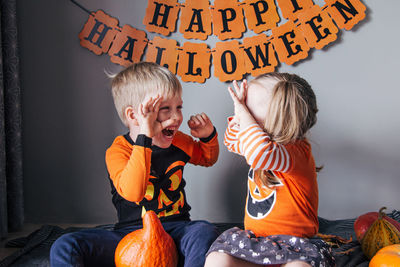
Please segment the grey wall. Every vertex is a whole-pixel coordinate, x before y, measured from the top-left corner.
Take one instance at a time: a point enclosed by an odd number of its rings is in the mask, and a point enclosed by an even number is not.
[[[70,1],[38,0],[19,0],[18,6],[22,91],[23,89],[24,165],[25,201],[27,222],[51,223],[64,222],[93,223],[112,223],[115,219],[104,160],[104,151],[111,143],[114,137],[126,131],[119,120],[113,106],[105,71],[116,72],[122,67],[111,63],[108,55],[98,56],[79,45],[78,35],[89,16]],[[367,18],[351,31],[340,30],[339,40],[324,50],[313,50],[308,58],[293,66],[281,64],[277,70],[297,73],[306,78],[313,86],[318,98],[320,111],[318,124],[312,129],[311,139],[317,163],[325,166],[319,177],[320,199],[319,215],[329,219],[355,217],[362,213],[386,206],[390,209],[400,209],[400,199],[398,191],[400,187],[400,160],[399,85],[400,55],[398,45],[400,38],[398,34],[400,24],[397,12],[400,8],[400,2],[396,0],[377,1],[363,0],[368,9]],[[212,77],[204,84],[184,83],[184,115],[187,119],[191,114],[204,111],[209,114],[220,134],[221,152],[219,161],[211,168],[186,166],[185,173],[189,201],[193,208],[191,216],[195,219],[207,219],[213,221],[241,221],[243,213],[247,167],[243,159],[226,151],[222,144],[222,139],[227,117],[234,110],[226,89],[227,85]],[[91,11],[101,9],[120,20],[120,26],[126,24],[144,30],[142,23],[147,1],[118,0],[80,0],[81,4]],[[170,35],[182,45],[185,41],[180,33]],[[211,36],[206,42],[213,48],[218,40]],[[148,38],[152,39],[155,35],[148,32]],[[183,125],[182,130],[187,132],[187,126]]]

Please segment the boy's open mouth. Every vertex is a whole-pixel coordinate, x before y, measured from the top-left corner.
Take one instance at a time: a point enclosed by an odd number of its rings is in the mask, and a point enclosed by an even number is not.
[[[169,137],[174,135],[175,130],[172,128],[166,128],[162,130],[163,135],[167,136]]]

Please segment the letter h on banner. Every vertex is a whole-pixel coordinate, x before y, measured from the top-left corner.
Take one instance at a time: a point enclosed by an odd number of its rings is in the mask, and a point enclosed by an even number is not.
[[[179,10],[180,8],[177,0],[149,0],[147,9],[146,10],[146,14],[144,18],[143,23],[148,31],[158,33],[167,36],[171,34],[169,33],[175,32],[176,22],[177,22]]]
[[[82,30],[79,35],[80,43],[82,47],[85,47],[94,53],[98,55],[105,53],[107,53],[114,38],[117,33],[118,21],[117,19],[112,17],[105,13],[101,10],[99,10],[91,14],[88,20],[85,24]]]

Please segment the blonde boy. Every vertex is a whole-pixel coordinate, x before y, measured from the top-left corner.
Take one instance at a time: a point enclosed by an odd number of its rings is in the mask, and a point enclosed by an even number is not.
[[[112,266],[115,248],[120,240],[131,231],[141,228],[141,217],[147,210],[154,210],[158,215],[165,229],[173,238],[177,246],[180,256],[179,266],[199,267],[204,265],[204,257],[209,247],[218,235],[215,226],[205,221],[190,221],[190,207],[186,200],[184,188],[183,169],[187,162],[197,165],[212,166],[218,158],[219,148],[216,130],[207,115],[203,113],[191,116],[188,123],[192,136],[201,140],[196,141],[190,136],[178,131],[183,120],[182,111],[182,88],[177,78],[165,68],[154,63],[139,62],[123,70],[112,78],[112,93],[117,111],[122,121],[129,128],[129,133],[117,137],[106,152],[106,163],[110,178],[112,193],[112,200],[118,215],[118,222],[112,231],[94,229],[64,235],[54,243],[51,252],[51,263],[55,266]],[[82,242],[87,245],[81,247]]]

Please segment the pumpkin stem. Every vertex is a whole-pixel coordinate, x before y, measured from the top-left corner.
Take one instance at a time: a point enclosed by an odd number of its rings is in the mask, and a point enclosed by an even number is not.
[[[388,208],[384,207],[381,207],[383,208],[380,208],[379,213],[379,219],[380,219],[384,218],[382,217],[386,215],[383,211]]]
[[[143,228],[145,235],[154,236],[154,235],[158,235],[159,233],[164,231],[164,229],[159,219],[154,211],[150,210],[151,211],[147,211],[143,217]]]

